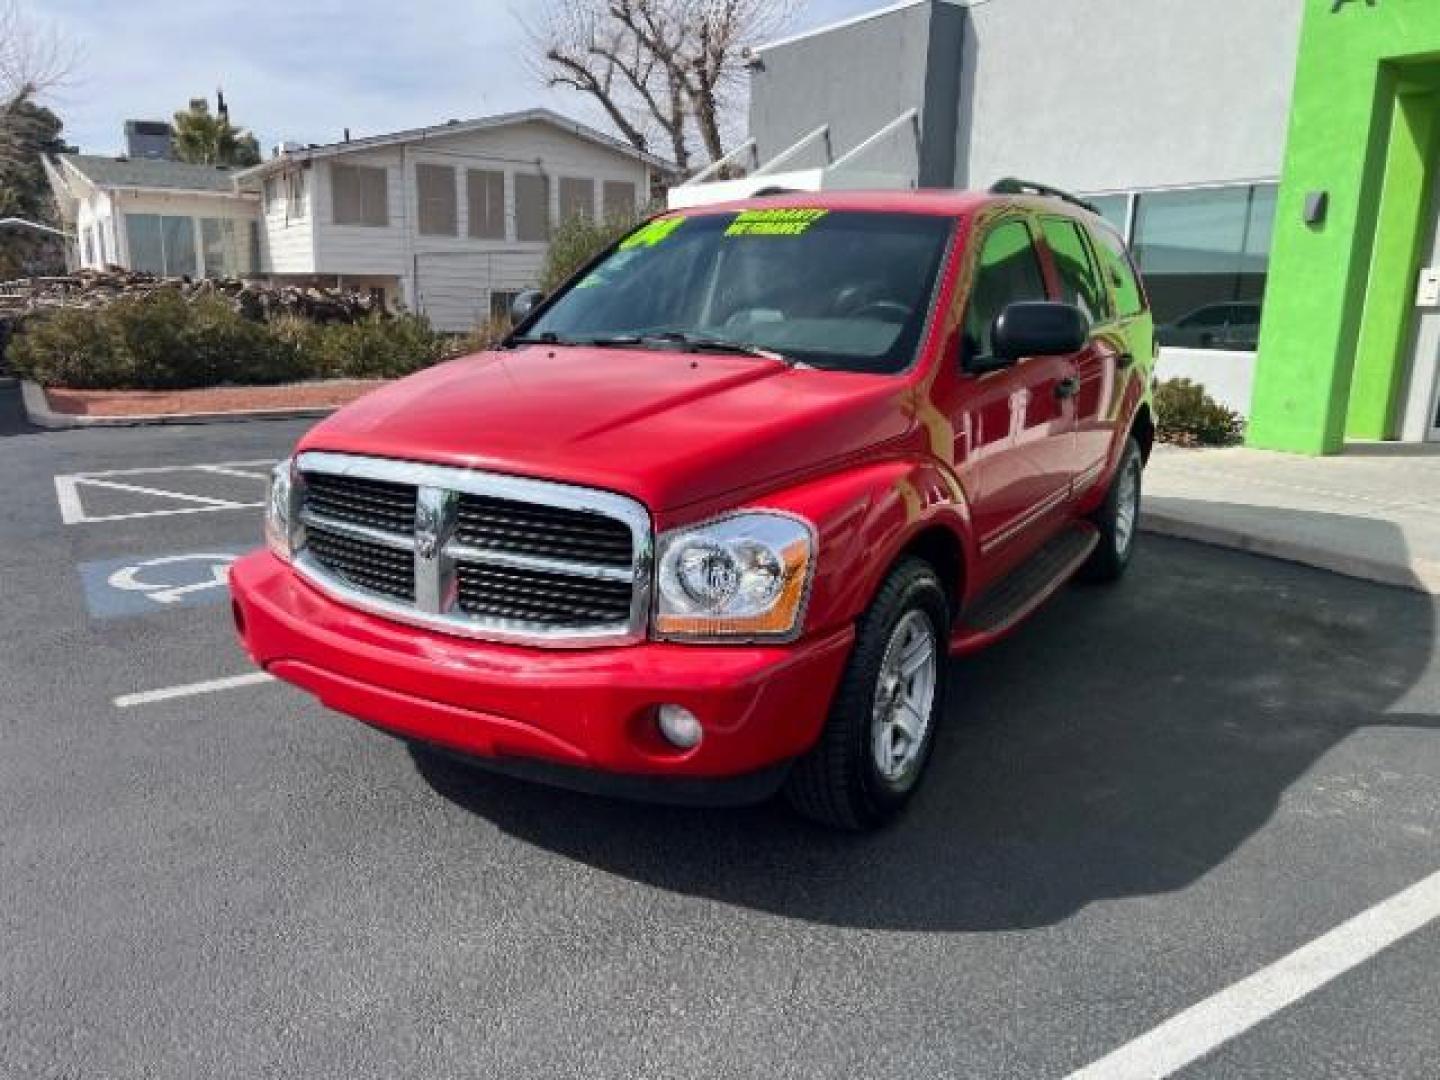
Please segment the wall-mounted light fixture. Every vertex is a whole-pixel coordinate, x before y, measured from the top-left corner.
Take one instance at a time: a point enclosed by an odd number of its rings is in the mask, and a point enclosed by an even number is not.
[[[1329,196],[1328,191],[1321,190],[1307,193],[1304,208],[1304,219],[1306,224],[1313,227],[1317,227],[1323,224],[1328,214]]]

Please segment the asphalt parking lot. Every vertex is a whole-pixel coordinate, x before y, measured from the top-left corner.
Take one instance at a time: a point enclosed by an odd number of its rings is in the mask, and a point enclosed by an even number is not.
[[[28,430],[0,388],[0,681],[0,1077],[767,1076],[1058,1077],[1156,1076],[1166,1048],[1191,1046],[1183,1077],[1433,1077],[1440,1074],[1440,922],[1426,920],[1430,894],[1403,893],[1440,871],[1440,675],[1432,598],[1216,549],[1148,537],[1128,580],[1116,591],[1072,587],[1000,647],[956,665],[953,704],[926,790],[899,825],[869,837],[826,834],[778,807],[696,812],[606,801],[475,773],[326,712],[293,688],[254,679],[230,628],[222,568],[259,539],[260,474],[304,429],[296,422],[46,433]],[[1334,977],[1314,980],[1315,963],[1286,963],[1319,940]],[[1253,1027],[1234,1016],[1261,999]]]

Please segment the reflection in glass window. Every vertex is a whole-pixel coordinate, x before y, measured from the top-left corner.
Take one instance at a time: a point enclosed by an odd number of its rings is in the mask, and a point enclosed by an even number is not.
[[[1128,226],[1129,207],[1131,196],[1126,193],[1116,195],[1087,196],[1086,201],[1093,205],[1103,218],[1117,230],[1122,236],[1126,234]]]
[[[200,221],[205,275],[209,277],[237,277],[248,276],[254,272],[253,223],[228,219],[205,218]]]
[[[138,214],[127,214],[124,218],[130,253],[130,269],[161,275],[165,274],[163,249],[160,230],[160,219],[158,215]]]
[[[197,276],[194,222],[191,217],[145,214],[126,214],[125,223],[130,253],[130,268],[163,276]]]
[[[1136,210],[1133,249],[1154,308],[1160,344],[1174,347],[1252,351],[1256,348],[1272,236],[1276,190],[1274,185],[1140,194]]]
[[[1042,222],[1042,230],[1056,265],[1062,288],[1061,300],[1080,308],[1093,325],[1103,323],[1109,316],[1108,301],[1080,228],[1075,222],[1067,219],[1045,218]]]

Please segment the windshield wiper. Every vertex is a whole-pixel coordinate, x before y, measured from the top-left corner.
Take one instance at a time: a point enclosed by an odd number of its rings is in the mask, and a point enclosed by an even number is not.
[[[540,344],[545,345],[572,345],[579,344],[579,342],[564,338],[553,332],[548,331],[535,335],[509,335],[500,343],[506,348],[518,345]]]
[[[761,346],[682,331],[672,330],[654,332],[637,335],[620,335],[592,340],[591,344],[603,347],[613,347],[643,345],[652,342],[680,346],[684,351],[717,353],[746,356],[782,362],[793,366],[793,362],[786,356]]]

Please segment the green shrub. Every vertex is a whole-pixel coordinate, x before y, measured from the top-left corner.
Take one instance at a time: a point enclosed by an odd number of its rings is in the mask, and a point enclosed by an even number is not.
[[[542,269],[539,287],[548,294],[558,287],[591,259],[634,228],[637,220],[634,216],[618,215],[596,222],[583,217],[573,217],[562,223],[552,236]]]
[[[365,378],[392,378],[412,373],[437,362],[443,355],[444,339],[433,332],[424,317],[405,314],[386,319],[374,318],[350,325],[332,324],[319,328],[318,347],[318,372],[322,377]]]
[[[17,376],[52,386],[110,389],[129,385],[133,377],[117,354],[107,326],[95,311],[77,309],[60,309],[41,316],[29,316],[10,344],[7,353],[10,369]]]
[[[442,345],[442,355],[447,358],[465,356],[489,350],[497,346],[513,329],[513,325],[509,317],[493,317],[485,322],[478,324],[464,334],[446,335]]]
[[[1203,386],[1182,377],[1161,383],[1155,388],[1154,399],[1157,422],[1156,436],[1160,441],[1185,446],[1228,446],[1239,442],[1243,435],[1244,421],[1242,417],[1218,403],[1206,393]]]
[[[269,324],[247,320],[220,297],[204,297],[187,301],[174,289],[161,289],[145,296],[121,299],[101,309],[61,309],[28,318],[9,350],[14,373],[45,385],[81,389],[180,389],[230,384],[255,385],[323,378],[388,378],[409,374],[452,354],[444,336],[433,333],[425,319],[409,315],[322,326],[289,315]]]

